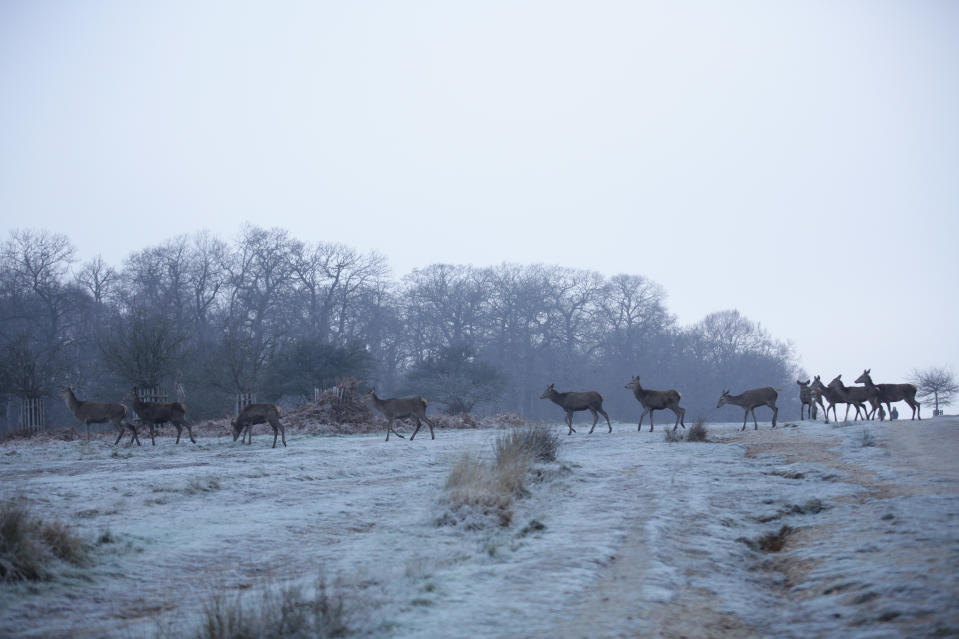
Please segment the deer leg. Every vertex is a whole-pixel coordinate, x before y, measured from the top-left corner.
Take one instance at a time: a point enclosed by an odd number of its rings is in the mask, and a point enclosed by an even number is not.
[[[745,430],[746,425],[746,421],[748,417],[749,413],[748,408],[744,413],[744,421],[742,429],[741,427],[741,432]]]
[[[612,432],[611,423],[607,413],[601,408],[598,409],[598,411],[603,415],[606,420],[608,424],[608,434]]]
[[[416,420],[416,426],[410,438],[411,442],[415,437],[415,436],[418,432],[421,426],[421,422],[419,418],[419,417],[414,415],[414,419]]]
[[[192,443],[196,444],[197,443],[192,432],[192,427],[188,424],[184,424],[188,431],[188,434]]]
[[[278,435],[278,430],[276,426],[272,424],[271,425],[271,426],[274,431],[274,441],[272,446],[275,450],[277,441]]]
[[[152,445],[155,446],[155,425],[153,422],[149,422],[150,433]]]
[[[675,431],[678,427],[680,421],[679,416],[679,412],[675,409],[677,408],[671,408],[671,409],[676,415],[676,423],[675,421],[673,430]]]
[[[772,428],[775,428],[778,414],[778,409],[779,408],[774,405],[770,406],[773,410],[772,424]]]
[[[677,406],[680,412],[680,424],[684,429],[685,430],[684,418],[686,410],[684,408]]]
[[[758,422],[755,415],[755,407],[749,410],[754,419],[754,430],[758,430]]]
[[[124,433],[124,429],[122,428],[118,428],[118,436],[116,440],[115,439],[114,447],[116,447],[120,441],[121,438]]]
[[[646,410],[644,406],[644,410],[639,420],[638,427],[638,432],[641,432],[641,426],[642,420],[648,412],[648,408]]]
[[[423,419],[425,420],[428,425],[430,429],[431,435],[431,440],[435,440],[434,425],[431,420],[424,415]]]
[[[588,434],[592,434],[595,428],[595,426],[598,421],[598,414],[595,409],[591,408],[593,407],[588,407],[588,409],[591,413],[594,418],[594,421],[592,426]]]
[[[568,435],[573,434],[571,433],[576,432],[572,425],[573,411],[567,411],[566,420],[569,430]]]

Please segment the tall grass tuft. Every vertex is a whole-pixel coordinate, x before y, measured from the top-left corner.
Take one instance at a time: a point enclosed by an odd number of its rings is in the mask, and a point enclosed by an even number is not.
[[[691,442],[707,442],[707,431],[705,419],[704,417],[700,416],[692,426],[688,430],[686,434],[686,441]]]
[[[196,639],[320,639],[346,636],[349,632],[344,601],[341,594],[332,590],[321,577],[316,583],[315,593],[308,597],[299,586],[286,586],[278,589],[270,586],[263,586],[258,593],[244,597],[240,595],[233,597],[217,594],[206,604],[201,626],[195,635]]]
[[[45,522],[35,516],[25,504],[14,501],[7,501],[0,505],[0,581],[8,582],[26,580],[48,580],[54,576],[54,567],[59,559],[79,566],[88,561],[88,546],[61,522]]]
[[[512,520],[512,504],[516,498],[526,494],[526,480],[534,463],[542,461],[555,461],[560,439],[553,430],[543,426],[535,426],[522,429],[513,429],[499,436],[493,444],[493,459],[489,462],[472,453],[465,454],[454,463],[447,478],[445,502],[450,506],[450,512],[440,518],[439,523],[457,524],[463,523],[467,529],[484,528],[492,518],[498,526],[509,526]]]

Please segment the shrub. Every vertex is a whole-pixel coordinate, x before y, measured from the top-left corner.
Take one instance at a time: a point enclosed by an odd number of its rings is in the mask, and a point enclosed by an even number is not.
[[[87,561],[87,546],[62,523],[57,521],[46,523],[32,514],[26,505],[13,501],[9,501],[0,505],[0,581],[43,580],[51,579],[53,575],[52,567],[58,559],[81,566]]]
[[[534,461],[550,462],[556,460],[556,455],[561,440],[555,429],[540,425],[519,429],[513,429],[497,438],[494,444],[494,451],[497,463],[501,463],[501,459],[507,459],[518,456],[525,456]]]
[[[862,436],[861,443],[862,447],[869,447],[876,446],[877,442],[875,436],[871,433],[865,430],[862,432]]]
[[[683,441],[683,437],[681,433],[676,430],[665,428],[664,431],[664,440],[668,443],[675,443]]]

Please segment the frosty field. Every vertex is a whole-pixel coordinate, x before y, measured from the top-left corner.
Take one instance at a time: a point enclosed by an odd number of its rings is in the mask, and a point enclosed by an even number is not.
[[[444,485],[452,464],[468,450],[488,454],[499,430],[438,430],[434,442],[421,430],[416,440],[383,441],[384,435],[342,436],[291,435],[286,448],[270,449],[272,438],[259,426],[252,447],[236,443],[226,434],[176,446],[167,431],[151,446],[113,448],[109,434],[89,442],[8,442],[0,447],[0,499],[20,498],[42,517],[63,520],[94,547],[88,567],[61,567],[59,576],[50,582],[0,584],[0,636],[89,637],[192,636],[215,593],[231,597],[293,582],[309,587],[322,577],[343,597],[349,629],[358,637],[959,637],[959,417],[926,420],[837,424],[794,422],[739,432],[737,424],[709,424],[710,443],[665,443],[661,426],[637,434],[635,423],[563,435],[557,463],[539,463],[508,527],[471,528],[444,524]],[[776,532],[783,548],[763,550],[763,537]]]

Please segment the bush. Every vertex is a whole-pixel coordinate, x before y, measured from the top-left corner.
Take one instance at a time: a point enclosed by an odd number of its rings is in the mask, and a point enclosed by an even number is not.
[[[88,547],[62,523],[57,521],[46,523],[34,516],[26,505],[12,500],[0,505],[0,581],[10,582],[24,580],[46,580],[54,577],[52,567],[59,559],[79,566],[87,562]]]

